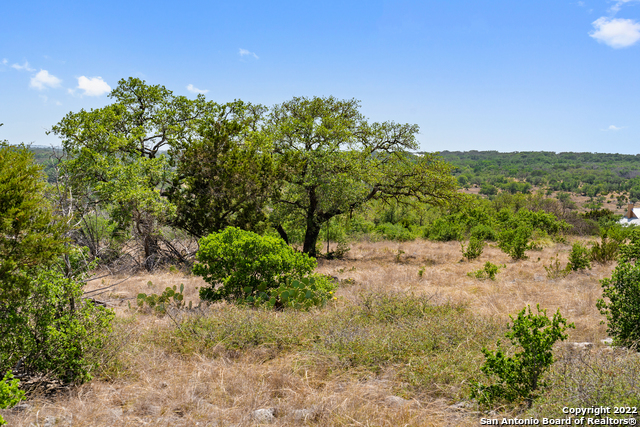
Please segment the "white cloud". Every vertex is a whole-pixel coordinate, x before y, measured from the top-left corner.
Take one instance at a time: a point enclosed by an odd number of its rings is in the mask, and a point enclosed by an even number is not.
[[[26,62],[22,65],[17,64],[12,64],[12,66],[11,67],[17,70],[23,70],[31,72],[35,71],[36,70],[32,69],[27,61],[24,61]],[[3,63],[5,63],[4,60]]]
[[[625,128],[623,125],[623,127],[619,127],[614,125],[610,125],[607,129],[600,129],[603,131],[617,131],[621,130]]]
[[[239,54],[241,57],[246,56],[252,56],[256,59],[260,59],[259,58],[254,52],[251,52],[245,49],[240,48],[239,50]]]
[[[45,89],[46,87],[55,88],[60,86],[61,80],[53,75],[49,74],[47,70],[40,70],[35,76],[31,78],[30,86],[39,90]]]
[[[623,4],[633,2],[639,0],[619,0],[608,10],[612,13],[615,14],[620,11],[621,8]]]
[[[100,77],[96,77],[88,78],[84,76],[78,77],[78,84],[77,89],[81,89],[85,92],[81,95],[94,96],[100,96],[110,92],[112,88]],[[68,92],[73,94],[72,90]]]
[[[207,89],[203,90],[195,87],[191,84],[190,84],[186,87],[189,92],[196,94],[205,94],[210,91]]]
[[[588,35],[600,42],[608,45],[614,48],[622,48],[631,46],[640,40],[640,23],[630,19],[622,19],[601,17],[592,23],[595,29]]]
[[[9,61],[5,58],[3,58],[2,63],[4,65],[6,65],[8,62]]]

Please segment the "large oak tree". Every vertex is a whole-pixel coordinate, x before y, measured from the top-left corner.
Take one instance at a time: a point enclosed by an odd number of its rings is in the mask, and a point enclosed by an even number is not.
[[[212,106],[201,96],[192,101],[183,96],[174,96],[172,92],[160,85],[152,86],[137,78],[122,79],[118,86],[109,95],[115,102],[105,107],[93,110],[67,114],[51,131],[62,139],[64,149],[70,158],[63,167],[69,178],[70,191],[91,196],[97,204],[108,210],[110,217],[123,229],[129,230],[141,243],[144,249],[145,264],[148,269],[153,268],[159,249],[160,227],[174,215],[175,209],[161,193],[166,182],[170,180],[170,166],[168,157],[161,152],[189,138],[198,122],[206,118]]]
[[[305,222],[303,252],[316,256],[316,244],[322,225],[335,216],[350,212],[370,201],[395,199],[401,202],[416,202],[442,205],[454,198],[457,184],[451,173],[451,167],[434,154],[413,155],[409,151],[418,149],[416,138],[419,126],[391,122],[369,123],[359,111],[359,102],[355,100],[339,100],[333,97],[298,97],[273,107],[267,119],[265,130],[271,140],[274,158],[282,175],[282,185],[273,201],[275,221],[296,216]],[[287,235],[281,223],[277,223],[277,229],[286,241]]]

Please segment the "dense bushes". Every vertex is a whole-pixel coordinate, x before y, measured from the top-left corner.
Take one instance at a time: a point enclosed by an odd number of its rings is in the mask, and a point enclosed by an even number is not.
[[[631,236],[628,244],[621,247],[617,265],[611,277],[603,279],[601,283],[603,288],[603,298],[598,300],[597,305],[600,311],[607,319],[608,332],[614,339],[614,344],[628,346],[637,346],[640,341],[640,331],[638,327],[640,323],[640,265],[637,260],[640,255],[640,231],[636,230]]]
[[[83,282],[73,278],[67,278],[59,271],[53,269],[43,270],[33,279],[33,288],[27,300],[4,305],[1,332],[3,338],[0,344],[0,371],[15,368],[28,373],[46,373],[50,376],[67,381],[81,382],[91,378],[91,373],[97,366],[88,355],[95,349],[101,347],[110,329],[110,321],[113,315],[111,311],[82,299]]]
[[[270,236],[261,236],[255,233],[228,226],[224,231],[204,237],[200,242],[200,249],[196,255],[198,263],[194,265],[193,272],[201,276],[211,286],[200,288],[200,297],[206,301],[229,300],[245,300],[258,297],[261,293],[273,290],[285,283],[287,279],[296,279],[305,277],[312,273],[316,266],[316,261],[305,254],[298,253],[279,238]]]
[[[0,291],[2,295],[0,302],[0,373],[12,370],[28,374],[44,374],[67,381],[82,381],[88,379],[94,364],[88,356],[93,350],[100,347],[108,330],[112,313],[81,299],[83,283],[77,272],[83,253],[69,245],[65,246],[65,223],[53,213],[53,207],[44,196],[45,188],[40,169],[34,165],[31,153],[24,147],[12,147],[2,143],[0,147]]]

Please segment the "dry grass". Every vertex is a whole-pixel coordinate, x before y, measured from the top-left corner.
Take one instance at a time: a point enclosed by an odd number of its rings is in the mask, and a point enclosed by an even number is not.
[[[399,243],[386,242],[354,244],[347,259],[321,262],[318,272],[336,276],[342,279],[353,278],[358,285],[340,291],[344,297],[349,298],[360,289],[421,293],[433,295],[440,301],[447,301],[466,304],[476,313],[487,316],[497,316],[508,321],[508,315],[517,312],[527,305],[534,307],[537,303],[551,313],[560,308],[562,314],[576,324],[576,329],[571,334],[571,339],[577,341],[596,341],[606,337],[606,327],[599,324],[603,318],[595,307],[595,302],[601,295],[600,279],[610,276],[615,264],[604,265],[594,264],[592,269],[584,272],[575,272],[563,279],[548,279],[545,267],[550,265],[558,254],[562,266],[566,265],[571,244],[557,244],[539,251],[528,251],[529,259],[515,262],[494,245],[486,247],[480,259],[470,262],[463,262],[458,242],[439,243],[418,240],[413,242]],[[482,268],[486,261],[507,266],[497,274],[496,281],[475,279],[467,276],[468,272]],[[396,257],[399,251],[403,251],[398,263]],[[584,242],[590,239],[575,239]],[[424,268],[422,276],[418,273]]]
[[[89,383],[49,398],[32,396],[25,409],[1,411],[10,426],[72,425],[77,426],[242,426],[256,425],[257,421],[251,418],[252,410],[275,407],[275,420],[268,425],[403,426],[478,425],[479,414],[452,398],[457,394],[446,390],[447,384],[432,384],[434,388],[443,387],[443,393],[428,392],[407,382],[404,365],[386,365],[378,371],[359,366],[346,367],[333,355],[294,346],[287,349],[262,344],[233,350],[221,344],[205,351],[185,350],[175,334],[176,328],[170,317],[158,317],[149,313],[132,314],[127,303],[134,305],[137,293],[160,293],[167,287],[185,285],[185,298],[198,303],[197,287],[206,285],[201,279],[180,273],[139,274],[99,297],[114,307],[118,316],[115,333],[109,347],[115,358],[105,358],[105,371]],[[557,244],[539,251],[530,251],[528,260],[514,262],[496,247],[487,247],[479,260],[462,263],[459,243],[436,243],[417,240],[408,243],[370,242],[355,243],[345,260],[320,260],[318,272],[335,276],[343,281],[335,306],[324,310],[340,310],[360,302],[361,292],[428,295],[432,304],[463,304],[470,312],[505,323],[509,316],[526,306],[538,304],[552,312],[559,308],[563,315],[576,324],[576,329],[570,332],[570,341],[591,341],[601,348],[600,341],[606,337],[606,329],[594,304],[601,294],[599,280],[610,275],[614,265],[598,265],[584,273],[574,273],[563,279],[550,280],[544,267],[558,254],[562,265],[566,264],[570,244]],[[466,273],[481,268],[485,261],[506,265],[494,281],[469,278]],[[122,277],[89,283],[87,289],[97,289],[115,283]],[[433,365],[432,369],[446,370],[446,366]],[[274,313],[273,318],[287,315]]]

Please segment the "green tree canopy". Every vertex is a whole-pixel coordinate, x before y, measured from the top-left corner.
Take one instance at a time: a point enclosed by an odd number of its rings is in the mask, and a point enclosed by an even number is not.
[[[221,106],[214,116],[198,129],[196,137],[174,151],[176,170],[172,185],[167,192],[169,199],[178,208],[173,224],[195,236],[202,237],[231,225],[247,230],[257,229],[266,219],[264,206],[273,190],[274,172],[272,157],[259,131],[260,124],[266,109],[262,106],[236,101]]]
[[[55,221],[51,204],[44,196],[44,185],[42,169],[33,162],[33,155],[26,146],[11,146],[6,142],[0,142],[0,291],[2,296],[0,300],[7,303],[25,298],[30,294],[33,283],[29,277],[34,268],[45,266],[50,263],[52,258],[64,252],[63,229],[61,222]],[[0,317],[2,317],[2,308],[0,308]]]
[[[451,167],[434,154],[413,155],[407,151],[419,148],[415,138],[419,126],[392,122],[369,123],[359,111],[358,100],[341,100],[331,97],[300,97],[273,107],[267,119],[265,130],[272,143],[274,156],[282,175],[283,184],[273,200],[275,209],[272,219],[279,225],[288,217],[298,217],[306,224],[303,251],[315,257],[317,239],[322,225],[333,217],[357,209],[369,201],[395,199],[406,202],[413,201],[434,204],[441,204],[454,198],[457,183],[451,173]],[[280,225],[277,229],[286,241],[286,230]]]
[[[160,85],[150,86],[139,78],[122,79],[109,96],[116,102],[105,107],[93,110],[67,114],[51,131],[62,139],[63,146],[69,157],[63,168],[69,179],[71,190],[78,195],[84,195],[107,209],[112,220],[116,221],[121,229],[129,230],[142,243],[147,268],[152,268],[159,249],[160,226],[167,223],[175,215],[175,208],[162,193],[172,175],[169,158],[161,151],[183,145],[195,137],[197,128],[216,110],[217,105],[206,101],[202,94],[193,101],[183,96],[174,96],[172,92]]]
[[[73,259],[80,251],[65,245],[66,220],[54,214],[54,208],[45,196],[45,185],[41,168],[34,164],[32,154],[28,148],[0,143],[0,338],[0,373],[11,369],[27,373],[41,373],[71,381],[88,379],[93,363],[86,358],[91,349],[101,346],[108,329],[112,313],[81,299],[83,282],[68,272],[62,256],[67,255],[71,265],[80,264]]]

